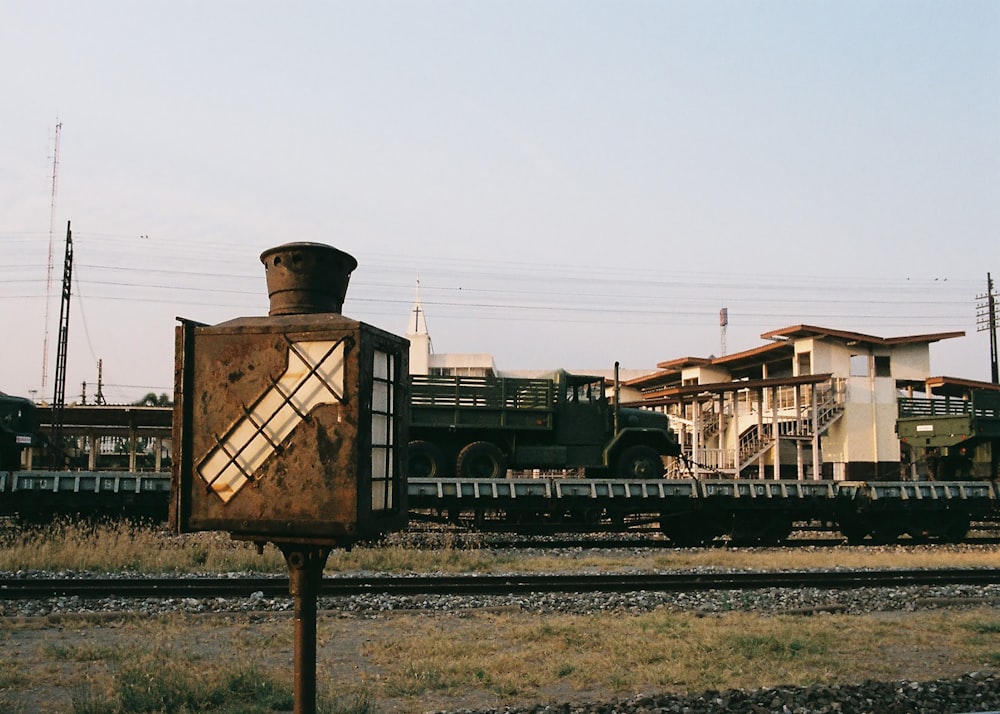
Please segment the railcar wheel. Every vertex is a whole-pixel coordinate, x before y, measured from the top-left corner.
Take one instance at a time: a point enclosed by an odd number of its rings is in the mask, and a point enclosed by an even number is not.
[[[673,514],[662,513],[660,517],[660,531],[667,536],[676,547],[699,547],[705,545],[714,538],[706,524],[705,520],[698,514],[691,513]]]
[[[905,526],[893,518],[885,518],[871,529],[871,537],[874,544],[879,545],[887,545],[895,543],[906,531]]]
[[[658,452],[651,447],[644,445],[636,445],[626,449],[617,460],[616,469],[616,474],[619,478],[632,479],[648,479],[661,478],[664,473],[663,461]]]
[[[869,535],[869,528],[859,520],[851,519],[844,519],[837,524],[840,531],[847,540],[849,545],[857,545],[863,542],[865,538]]]
[[[501,449],[491,442],[483,441],[477,441],[467,445],[459,452],[456,463],[456,469],[460,478],[479,478],[486,479],[505,478],[507,470],[507,460]]]
[[[788,539],[793,530],[793,523],[790,519],[776,518],[769,526],[762,540],[766,545],[781,545]]]
[[[437,446],[430,442],[422,440],[416,440],[409,443],[408,448],[408,476],[415,478],[437,478],[445,476],[445,461],[443,453]]]
[[[946,542],[951,543],[957,543],[963,541],[967,536],[971,527],[971,522],[968,516],[958,515],[946,521],[941,530],[941,539]]]

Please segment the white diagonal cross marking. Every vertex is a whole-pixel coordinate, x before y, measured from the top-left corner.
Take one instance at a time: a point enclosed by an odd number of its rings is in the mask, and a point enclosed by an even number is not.
[[[289,343],[288,368],[258,399],[215,445],[197,467],[198,474],[223,501],[227,502],[242,488],[311,410],[318,405],[342,402],[344,398],[344,374],[345,340],[335,341]]]

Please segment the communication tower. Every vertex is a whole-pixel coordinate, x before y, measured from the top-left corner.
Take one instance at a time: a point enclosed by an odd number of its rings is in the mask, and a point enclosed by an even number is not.
[[[57,121],[55,130],[51,185],[50,220],[46,285],[46,297],[44,319],[44,330],[42,364],[41,386],[44,390],[47,383],[47,371],[49,347],[49,336],[50,310],[52,295],[52,279],[54,267],[54,228],[55,220],[60,137],[62,123]]]
[[[720,311],[719,315],[720,319],[721,345],[721,356],[725,356],[727,352],[726,337],[728,322],[728,308],[724,307]]]

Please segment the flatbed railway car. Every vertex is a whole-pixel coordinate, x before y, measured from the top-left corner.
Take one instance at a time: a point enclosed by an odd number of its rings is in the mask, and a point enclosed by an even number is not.
[[[775,481],[719,479],[581,479],[556,477],[487,479],[451,478],[409,478],[407,487],[411,519],[455,522],[482,529],[532,532],[617,531],[654,525],[677,546],[705,545],[719,539],[742,544],[780,544],[790,535],[796,523],[821,521],[853,543],[889,543],[903,537],[954,542],[965,538],[972,522],[1000,520],[1000,485],[986,481],[956,482],[911,481],[891,482]],[[46,520],[61,514],[121,516],[164,519],[170,494],[169,474],[102,471],[0,471],[0,515],[17,516],[29,521]]]
[[[797,523],[814,522],[839,531],[850,542],[891,542],[902,537],[956,541],[964,538],[973,522],[1000,520],[1000,485],[983,479],[886,481],[785,480],[734,478],[624,478],[606,474],[588,479],[553,475],[513,478],[485,478],[456,473],[421,478],[411,472],[407,487],[411,518],[450,521],[484,529],[556,532],[656,528],[677,545],[698,545],[717,541],[770,544],[785,541]],[[17,470],[21,460],[0,470],[0,514],[35,521],[66,515],[165,518],[171,487],[166,455],[161,459],[162,441],[169,436],[171,409],[132,407],[74,409],[73,414],[80,433],[95,441],[104,433],[129,442],[127,467],[91,450],[81,470]],[[45,417],[34,412],[29,401],[16,399],[18,426],[4,433],[20,434],[21,447],[37,437],[37,423]],[[144,443],[156,454],[148,470],[142,470],[143,459],[136,443]],[[911,430],[927,439],[926,415],[921,413]],[[977,420],[996,420],[995,412],[971,411]],[[901,414],[901,435],[910,429]]]

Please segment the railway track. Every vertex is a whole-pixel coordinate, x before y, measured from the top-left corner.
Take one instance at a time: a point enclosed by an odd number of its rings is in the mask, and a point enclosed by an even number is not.
[[[351,577],[328,577],[323,580],[320,596],[339,597],[366,594],[397,595],[504,595],[532,593],[573,592],[636,592],[641,591],[686,592],[713,590],[748,590],[778,588],[850,589],[930,585],[990,585],[1000,583],[1000,569],[929,569],[895,570],[740,572],[724,573],[492,575]],[[175,598],[248,597],[257,592],[267,597],[288,596],[288,580],[283,577],[251,577],[243,578],[191,577],[185,578],[10,578],[0,582],[0,599],[21,600],[57,597],[77,597],[83,599],[121,598]]]
[[[502,550],[551,549],[565,549],[572,548],[602,550],[620,549],[625,550],[678,550],[678,545],[664,538],[639,539],[635,538],[609,538],[591,537],[569,538],[557,536],[528,536],[520,538],[500,538],[484,537],[474,533],[467,536],[455,536],[450,547]],[[746,544],[729,541],[721,541],[710,544],[708,548],[745,548],[764,547],[790,549],[824,548],[848,546],[847,540],[841,537],[807,538],[790,538],[778,545]],[[965,538],[961,543],[967,545],[1000,545],[1000,538],[991,536]],[[907,539],[896,542],[893,547],[950,545],[931,540]],[[866,543],[855,547],[879,547],[875,543]]]

